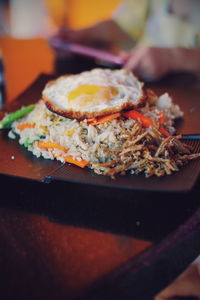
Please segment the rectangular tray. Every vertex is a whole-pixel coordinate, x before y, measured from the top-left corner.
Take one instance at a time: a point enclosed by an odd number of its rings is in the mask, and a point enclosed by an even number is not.
[[[0,130],[0,174],[49,183],[54,180],[64,181],[90,185],[95,185],[114,188],[115,189],[121,189],[153,191],[183,192],[191,190],[195,183],[198,177],[200,169],[200,159],[191,161],[178,172],[172,175],[159,178],[155,177],[145,178],[143,174],[137,175],[132,175],[128,174],[124,176],[120,176],[113,180],[108,177],[96,175],[93,171],[86,168],[82,169],[72,165],[64,164],[64,165],[57,161],[46,160],[42,158],[37,158],[31,153],[26,150],[23,146],[19,145],[17,140],[8,139],[8,130]],[[184,88],[185,87],[173,88],[160,88],[154,87],[155,92],[159,94],[167,92],[173,97],[175,103],[179,104],[184,112],[184,119],[178,121],[176,125],[177,131],[186,134],[200,132],[200,124],[199,120],[200,112],[200,103],[199,94],[196,89]],[[13,111],[24,105],[36,102],[41,98],[41,92],[47,82],[56,76],[54,75],[41,74],[31,86],[29,87],[11,103],[7,104],[4,110]],[[200,141],[189,141],[189,143],[194,143],[195,153],[200,151]],[[4,114],[1,111],[0,117]]]

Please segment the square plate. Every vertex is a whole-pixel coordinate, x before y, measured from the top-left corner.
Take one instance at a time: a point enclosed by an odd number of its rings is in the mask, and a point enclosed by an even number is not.
[[[27,151],[23,146],[19,145],[17,140],[12,140],[7,137],[8,130],[0,130],[0,174],[14,176],[21,178],[44,182],[49,182],[55,180],[107,187],[134,190],[147,190],[155,191],[182,192],[189,191],[194,185],[198,177],[200,169],[200,159],[191,161],[178,172],[171,175],[158,178],[157,177],[145,178],[143,174],[137,175],[132,175],[128,174],[124,176],[120,176],[113,180],[108,177],[94,174],[92,170],[88,169],[81,169],[75,166],[64,164],[64,165],[57,161],[46,160],[42,158],[36,158],[32,153]],[[186,134],[200,132],[200,124],[199,120],[200,112],[200,107],[199,94],[197,89],[191,89],[187,87],[169,88],[158,88],[154,86],[153,89],[157,94],[168,92],[173,98],[175,103],[179,104],[184,112],[184,119],[178,121],[176,125],[177,131]],[[11,103],[7,104],[5,110],[14,111],[23,105],[27,105],[36,102],[40,99],[42,90],[47,81],[57,77],[54,75],[41,74],[32,85],[28,88]],[[199,141],[189,141],[189,143],[194,143],[195,152],[200,152],[200,145]],[[0,118],[3,113],[1,111]]]

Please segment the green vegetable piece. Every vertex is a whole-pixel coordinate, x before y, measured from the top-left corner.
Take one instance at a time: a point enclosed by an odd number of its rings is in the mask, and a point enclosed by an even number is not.
[[[9,113],[0,123],[0,129],[3,129],[8,127],[16,120],[22,117],[32,111],[35,107],[35,106],[36,105],[32,104],[28,106],[27,106],[16,111],[12,113]]]
[[[27,137],[23,145],[27,148],[32,145],[33,145],[34,142],[44,139],[46,136],[45,135],[41,135],[40,137],[39,135],[39,138],[34,140],[31,142],[29,137]]]
[[[30,138],[28,136],[24,144],[24,145],[27,149],[28,147],[29,146],[33,144],[33,142],[30,142]]]
[[[73,120],[69,118],[64,118],[64,120],[68,122],[72,122]]]

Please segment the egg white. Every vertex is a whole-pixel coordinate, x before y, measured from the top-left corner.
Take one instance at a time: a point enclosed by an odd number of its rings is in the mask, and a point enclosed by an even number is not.
[[[76,117],[80,118],[104,115],[104,114],[119,111],[124,108],[137,106],[142,100],[144,95],[143,92],[143,84],[129,71],[122,69],[118,70],[102,69],[97,68],[90,71],[83,72],[76,75],[62,76],[46,85],[43,91],[42,95],[48,107],[55,112],[68,117]],[[110,99],[98,98],[98,94],[92,101],[84,101],[84,95],[80,95],[76,98],[72,100],[69,99],[69,96],[72,91],[76,91],[80,86],[89,85],[103,87],[113,87],[117,92]],[[81,99],[82,96],[83,102]]]

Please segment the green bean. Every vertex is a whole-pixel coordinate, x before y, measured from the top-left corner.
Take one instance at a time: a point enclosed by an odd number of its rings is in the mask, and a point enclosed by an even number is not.
[[[35,107],[34,103],[33,105],[32,103],[31,105],[24,107],[14,112],[7,114],[5,118],[0,122],[0,129],[3,129],[8,127],[16,120],[22,117],[33,110]]]
[[[37,138],[39,139],[35,139],[31,142],[29,137],[27,137],[23,145],[27,148],[29,147],[27,146],[31,146],[34,142],[39,141],[45,138],[45,136],[43,135],[41,135]]]
[[[33,142],[30,142],[30,138],[28,137],[27,137],[23,145],[27,148],[29,148],[27,147],[33,144]]]

